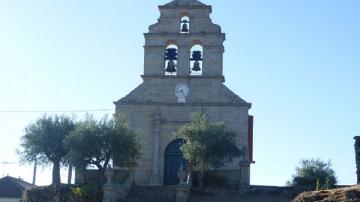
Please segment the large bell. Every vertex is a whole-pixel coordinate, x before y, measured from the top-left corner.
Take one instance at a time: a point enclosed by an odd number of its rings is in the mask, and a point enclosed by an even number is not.
[[[167,50],[166,48],[165,56],[165,60],[177,60],[177,49],[175,48],[168,48]]]
[[[168,65],[167,63],[167,68],[164,70],[167,72],[172,73],[176,72],[176,69],[175,64],[173,60],[169,60]]]
[[[195,61],[193,66],[192,71],[197,71],[195,72],[201,71],[200,65],[199,61]]]
[[[187,23],[183,23],[181,31],[182,32],[186,33],[189,32],[188,26]]]

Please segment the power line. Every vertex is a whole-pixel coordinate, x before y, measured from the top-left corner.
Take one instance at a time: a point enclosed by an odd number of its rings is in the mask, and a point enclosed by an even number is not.
[[[95,112],[103,112],[112,111],[115,109],[88,109],[84,110],[0,110],[0,113],[78,113]]]

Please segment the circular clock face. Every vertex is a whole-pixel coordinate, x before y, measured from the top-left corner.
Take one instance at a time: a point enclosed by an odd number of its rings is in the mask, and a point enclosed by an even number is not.
[[[175,95],[179,98],[186,98],[188,96],[189,90],[188,86],[185,84],[178,84],[175,89]]]

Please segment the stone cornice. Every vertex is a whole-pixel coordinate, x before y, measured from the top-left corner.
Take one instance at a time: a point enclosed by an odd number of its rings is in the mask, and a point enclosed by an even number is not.
[[[225,33],[209,32],[206,32],[202,33],[192,33],[188,34],[174,33],[144,33],[144,36],[153,36],[170,37],[183,37],[185,38],[191,36],[199,37],[200,36],[216,36],[220,35],[224,37],[224,39],[226,35]]]
[[[212,6],[208,5],[200,5],[196,6],[198,5],[188,6],[181,6],[165,5],[161,5],[157,7],[161,10],[162,9],[205,9],[209,10],[210,13],[212,13]]]
[[[220,106],[225,107],[235,107],[233,106],[242,107],[247,107],[250,109],[252,104],[250,103],[178,103],[160,102],[139,102],[135,101],[133,102],[129,101],[125,102],[118,101],[113,103],[118,106],[121,105],[125,106],[126,105],[137,105],[164,106],[188,106],[192,107],[194,106],[211,107],[215,106],[216,107]]]
[[[163,76],[149,75],[141,75],[141,76],[144,81],[148,79],[177,79],[175,80],[182,79],[186,79],[191,80],[195,79],[197,80],[202,79],[217,80],[221,80],[224,84],[225,80],[224,76],[169,76],[161,75]]]

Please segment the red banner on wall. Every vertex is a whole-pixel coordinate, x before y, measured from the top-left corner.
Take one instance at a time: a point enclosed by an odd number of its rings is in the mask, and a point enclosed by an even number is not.
[[[249,116],[248,125],[248,139],[249,155],[249,161],[253,163],[254,163],[253,156],[253,132],[254,122],[254,118],[253,116]]]

